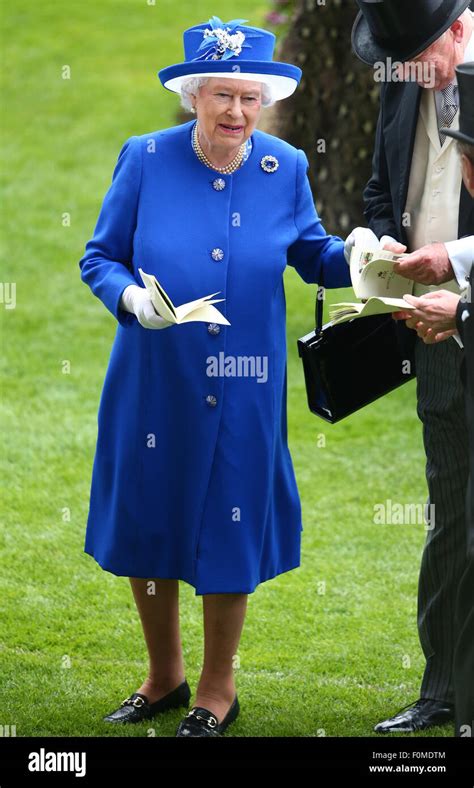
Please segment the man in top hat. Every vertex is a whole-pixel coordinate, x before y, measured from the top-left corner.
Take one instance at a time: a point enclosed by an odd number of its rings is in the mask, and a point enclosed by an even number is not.
[[[469,431],[470,463],[470,471],[467,501],[467,531],[468,563],[460,584],[457,601],[456,618],[458,633],[454,664],[456,732],[459,736],[474,735],[474,596],[472,590],[474,586],[474,312],[471,296],[466,302],[460,301],[456,315],[456,324],[465,346],[466,376],[466,408]],[[474,200],[474,62],[457,69],[459,82],[463,86],[464,108],[459,132],[446,132],[456,138],[461,152],[464,184]],[[473,293],[474,282],[474,263],[471,267],[469,295]]]
[[[459,129],[457,65],[474,60],[474,15],[468,8],[470,0],[357,0],[360,10],[353,29],[352,42],[355,53],[379,75],[385,66],[385,80],[382,85],[372,173],[364,194],[366,218],[383,245],[396,253],[408,250],[408,256],[394,268],[413,282],[415,296],[443,287],[459,295],[467,285],[474,248],[474,202],[463,184],[455,142],[440,131],[444,128]],[[422,422],[430,509],[436,515],[429,524],[420,573],[418,600],[418,630],[426,661],[419,699],[401,712],[375,726],[376,732],[413,732],[454,719],[453,657],[456,639],[454,622],[457,590],[466,565],[465,496],[469,469],[469,460],[464,395],[460,372],[463,355],[462,342],[452,338],[443,343],[427,344],[415,336],[414,356],[417,374],[418,414]]]
[[[464,299],[446,290],[439,290],[418,298],[408,295],[404,298],[416,307],[416,312],[408,314],[400,314],[401,319],[407,317],[407,326],[415,329],[425,343],[444,341],[458,330],[465,348],[464,360],[465,364],[464,374],[466,390],[466,413],[469,430],[469,443],[470,461],[468,491],[466,503],[467,511],[467,525],[468,563],[460,583],[456,607],[456,617],[457,641],[454,658],[454,677],[456,733],[460,736],[474,736],[474,511],[474,319],[471,293],[474,285],[474,266],[471,266],[470,286]],[[470,195],[474,199],[474,62],[461,65],[456,70],[460,101],[460,130],[442,129],[444,134],[457,140],[461,158],[464,183]]]
[[[467,510],[467,549],[468,562],[459,587],[456,610],[456,621],[458,636],[454,659],[455,710],[456,732],[458,736],[474,736],[474,537],[474,318],[471,294],[474,284],[474,261],[471,267],[469,295],[467,301],[461,299],[456,312],[456,325],[465,346],[466,410],[469,432],[470,470],[466,504]],[[446,135],[458,140],[458,144],[462,157],[462,167],[464,184],[474,200],[474,62],[457,68],[458,80],[460,90],[462,111],[459,131],[446,131]]]
[[[449,337],[455,335],[460,336],[465,347],[464,362],[469,354],[465,339],[466,332],[464,323],[471,310],[471,291],[473,283],[474,246],[471,251],[472,257],[468,289],[463,298],[450,291],[437,289],[417,298],[411,294],[405,294],[404,298],[414,306],[415,310],[411,312],[399,312],[394,314],[395,318],[406,320],[407,327],[415,329],[419,337],[429,344],[445,341]],[[456,73],[459,92],[460,122],[458,130],[443,128],[440,133],[456,140],[460,158],[464,185],[470,195],[474,200],[474,62],[462,64],[456,68]]]

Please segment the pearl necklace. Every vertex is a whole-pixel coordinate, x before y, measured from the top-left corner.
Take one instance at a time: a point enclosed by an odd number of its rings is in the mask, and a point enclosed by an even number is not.
[[[211,162],[204,153],[199,143],[197,130],[198,122],[196,122],[193,131],[193,137],[192,141],[194,150],[200,161],[210,168],[223,174],[231,174],[241,166],[245,151],[246,143],[243,143],[240,147],[237,155],[232,162],[223,167],[218,167]]]

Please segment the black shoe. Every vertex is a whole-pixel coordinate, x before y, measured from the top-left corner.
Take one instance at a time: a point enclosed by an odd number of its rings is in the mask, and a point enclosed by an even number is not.
[[[144,720],[151,719],[158,714],[182,706],[189,707],[191,695],[190,688],[186,680],[174,690],[154,703],[150,704],[147,698],[144,694],[137,692],[134,693],[123,701],[118,709],[107,716],[103,717],[104,721],[115,723],[136,723]]]
[[[374,728],[374,732],[381,733],[400,732],[407,733],[425,729],[437,725],[442,725],[450,721],[454,720],[454,706],[446,702],[422,698],[407,707],[405,707],[393,717],[379,723]]]
[[[220,736],[237,717],[240,710],[237,694],[232,704],[223,721],[219,724],[217,718],[207,709],[197,706],[193,707],[182,721],[178,725],[176,737]]]

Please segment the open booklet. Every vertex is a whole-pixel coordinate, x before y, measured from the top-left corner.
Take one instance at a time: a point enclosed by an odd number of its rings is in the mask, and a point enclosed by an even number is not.
[[[150,296],[153,305],[156,311],[161,317],[170,322],[177,324],[198,321],[220,324],[225,325],[230,325],[230,323],[219,311],[213,304],[226,300],[224,299],[213,299],[215,293],[181,305],[177,307],[174,305],[154,275],[147,274],[139,267],[139,272],[143,282]]]
[[[394,263],[406,256],[394,254],[388,251],[380,249],[368,251],[355,247],[351,251],[350,270],[352,284],[356,297],[361,299],[361,303],[343,302],[332,305],[329,310],[330,319],[335,324],[347,321],[355,318],[400,311],[413,310],[413,306],[403,299],[403,295],[413,292],[414,282],[394,272],[393,267]]]

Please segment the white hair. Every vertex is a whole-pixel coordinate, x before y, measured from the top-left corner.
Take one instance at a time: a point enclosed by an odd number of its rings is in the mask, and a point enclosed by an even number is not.
[[[183,82],[181,86],[181,104],[185,110],[190,112],[192,109],[192,104],[191,95],[197,95],[199,88],[207,83],[210,77],[190,77]],[[255,82],[255,84],[261,86],[262,103],[262,107],[267,107],[272,106],[275,102],[271,88],[267,83],[263,83]],[[225,73],[223,75],[225,78]]]

